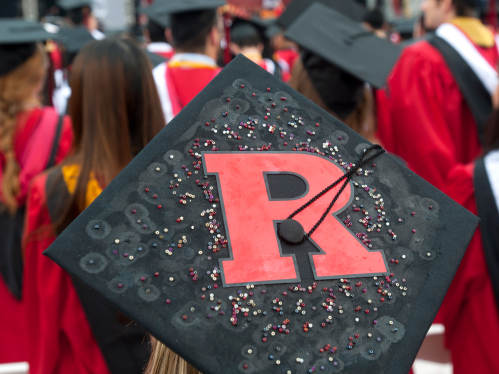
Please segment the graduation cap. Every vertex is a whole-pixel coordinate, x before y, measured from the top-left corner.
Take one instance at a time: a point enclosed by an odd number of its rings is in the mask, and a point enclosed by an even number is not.
[[[306,0],[293,0],[288,6],[282,15],[279,17],[277,21],[282,27],[287,28],[310,6],[315,3],[321,3],[331,8],[357,22],[362,22],[366,13],[365,9],[353,0],[312,0],[314,1]]]
[[[87,6],[88,7],[92,7],[93,1],[91,0],[58,0],[57,3],[58,6],[67,11],[80,8]]]
[[[157,9],[156,7],[158,13],[167,13],[171,14],[191,12],[204,10],[215,9],[226,4],[226,0],[168,0],[168,1],[157,2]]]
[[[15,19],[0,19],[0,76],[3,76],[22,64],[36,52],[36,42],[43,41],[57,37],[57,34],[47,32],[41,23]]]
[[[444,297],[478,223],[478,218],[342,123],[240,54],[164,128],[80,216],[59,236],[45,254],[98,292],[124,313],[204,374],[325,372],[407,374]]]
[[[216,16],[216,9],[221,6],[225,5],[225,0],[168,0],[170,1],[158,2],[155,9],[158,14],[169,14],[172,31],[172,38],[177,46],[182,44],[190,40],[199,34],[203,30],[212,24]]]
[[[402,39],[412,39],[414,30],[415,23],[419,20],[417,18],[413,18],[409,19],[401,18],[402,19],[397,19],[392,22],[392,28],[399,33]]]
[[[283,32],[283,28],[279,26],[276,22],[274,22],[268,26],[265,32],[266,37],[270,39],[271,38],[282,32]]]
[[[373,33],[367,31],[358,23],[345,18],[342,14],[320,3],[314,3],[286,30],[285,37],[292,40],[305,49],[319,56],[354,76],[360,80],[368,82],[378,88],[384,86],[386,80],[401,52],[401,48],[387,40],[376,37]]]
[[[163,28],[166,29],[170,27],[170,18],[169,14],[162,11],[158,11],[159,5],[157,5],[162,3],[160,2],[156,2],[151,5],[147,7],[141,9],[141,12],[147,16],[150,21],[152,21]]]
[[[83,26],[77,26],[75,27],[65,27],[60,29],[60,33],[63,37],[60,43],[62,47],[64,61],[64,65],[67,66],[71,65],[75,57],[80,50],[88,43],[95,40],[88,30]]]

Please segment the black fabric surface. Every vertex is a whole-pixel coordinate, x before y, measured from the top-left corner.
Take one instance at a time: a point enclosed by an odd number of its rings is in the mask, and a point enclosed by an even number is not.
[[[210,276],[221,260],[231,258],[230,244],[213,253],[210,244],[214,236],[204,226],[213,219],[199,213],[214,208],[219,234],[227,237],[223,207],[202,197],[208,189],[215,199],[221,197],[217,178],[211,175],[204,178],[202,166],[197,175],[195,152],[241,152],[241,146],[248,152],[312,152],[335,163],[354,162],[370,143],[323,110],[242,56],[238,56],[164,128],[103,192],[58,238],[45,253],[70,273],[89,285],[126,315],[204,373],[306,373],[313,368],[318,372],[353,374],[374,373],[407,374],[443,299],[478,223],[478,218],[386,154],[380,156],[351,181],[353,203],[335,215],[352,235],[365,233],[377,220],[374,202],[383,197],[382,229],[368,233],[367,249],[383,251],[391,276],[365,277],[338,279],[316,280],[310,264],[310,256],[318,254],[318,249],[309,239],[300,245],[288,245],[280,241],[282,255],[294,254],[301,282],[225,287],[220,280],[214,281]],[[237,327],[230,322],[233,306],[229,296],[238,297],[238,291],[249,296],[240,305],[251,309],[248,318],[239,314]],[[328,313],[322,305],[332,292],[336,298],[334,309]],[[297,181],[298,186],[289,188],[284,196],[302,193],[304,183]],[[358,221],[367,215],[352,206],[373,212],[373,223]],[[335,354],[319,352],[327,342],[338,349]],[[285,319],[289,319],[287,334],[274,330]],[[187,192],[196,195],[185,204],[179,202],[180,194]],[[258,122],[253,131],[243,126],[256,118]],[[388,292],[382,302],[378,291],[380,284]],[[255,231],[253,245],[265,245]],[[281,312],[273,302],[277,297],[283,302]],[[299,300],[306,305],[303,314],[297,309]],[[182,235],[189,239],[179,248],[177,244]],[[275,133],[262,124],[276,123]],[[314,324],[306,333],[302,326],[307,322]],[[246,305],[250,298],[257,304],[256,309]],[[273,186],[272,199],[280,195]],[[342,286],[351,286],[348,297]],[[243,222],[246,229],[251,230],[251,222]],[[256,151],[270,145],[270,150]],[[172,255],[165,253],[171,245]],[[395,241],[388,230],[396,233]],[[321,326],[330,314],[330,321]]]
[[[45,30],[42,24],[35,22],[22,19],[6,18],[0,18],[0,45],[13,44],[19,44],[34,43],[38,41],[43,41],[49,39],[58,39],[58,34],[54,33],[50,33]]]
[[[16,210],[15,214],[11,215],[9,211],[5,209],[0,212],[0,238],[2,238],[0,246],[0,255],[2,259],[0,262],[0,274],[12,294],[19,300],[21,300],[22,294],[22,283],[23,265],[21,249],[22,231],[23,233],[25,208],[23,207]]]
[[[485,166],[483,158],[476,161],[474,177],[475,195],[480,220],[480,229],[485,256],[495,295],[497,304],[499,308],[499,211],[497,207]]]
[[[351,0],[293,0],[288,6],[282,15],[278,18],[277,23],[284,28],[288,28],[313,2],[321,3],[337,11],[352,20],[358,22],[362,22],[365,16],[366,10],[362,6],[358,5],[355,1]]]
[[[111,374],[142,374],[149,358],[150,353],[147,333],[127,318],[94,290],[83,283],[79,279],[72,277],[73,284],[76,290],[95,338],[102,352]],[[60,203],[68,200],[70,196],[61,173],[61,169],[57,168],[50,173],[47,179],[46,191],[47,197],[47,205],[52,222],[57,222],[63,211]]]
[[[158,2],[156,9],[158,13],[167,13],[172,14],[197,11],[209,9],[215,9],[226,4],[225,0],[169,0],[167,1]]]
[[[285,36],[307,50],[321,57],[340,69],[349,73],[361,81],[369,83],[377,88],[383,87],[393,67],[400,56],[401,48],[387,40],[376,37],[373,33],[366,31],[359,23],[349,19],[339,12],[324,5],[319,2],[314,2],[286,29]]]
[[[481,144],[484,145],[484,132],[487,121],[492,111],[492,103],[491,96],[473,70],[466,62],[460,54],[448,43],[442,38],[435,36],[427,41],[441,53],[458,85],[463,96],[471,111],[477,126],[478,137]]]

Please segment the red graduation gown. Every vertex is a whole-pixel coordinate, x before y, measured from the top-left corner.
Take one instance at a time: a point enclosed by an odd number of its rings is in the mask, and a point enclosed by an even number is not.
[[[24,241],[25,245],[25,260],[23,290],[24,303],[27,311],[25,321],[29,337],[26,346],[31,374],[110,374],[109,370],[102,353],[95,339],[79,298],[70,276],[62,268],[41,253],[56,239],[51,229],[52,222],[47,205],[46,189],[47,172],[37,177],[31,186],[27,207]]]
[[[182,110],[221,70],[211,58],[203,55],[202,54],[177,54],[168,62],[163,63],[157,66],[153,71],[153,75],[155,80],[165,116],[166,123],[168,122]]]
[[[18,120],[19,125],[15,132],[14,141],[14,150],[21,167],[20,179],[21,190],[17,197],[18,203],[21,207],[25,205],[29,185],[34,177],[45,169],[52,147],[58,117],[53,108],[48,107],[44,108],[36,108],[26,113],[19,115]],[[0,320],[2,324],[0,336],[0,363],[6,363],[26,361],[27,357],[26,345],[29,337],[27,333],[25,322],[25,302],[18,300],[12,295],[1,277],[0,278]],[[55,162],[59,163],[65,156],[71,147],[72,133],[69,117],[65,117],[56,155]],[[3,154],[0,154],[0,181],[5,160]]]
[[[473,185],[473,161],[482,151],[479,143],[476,124],[455,80],[440,53],[427,42],[422,41],[405,49],[389,80],[386,92],[378,92],[378,135],[387,150],[403,158],[411,169],[458,202],[476,214]],[[435,321],[444,324],[446,329],[445,338],[446,346],[451,350],[455,374],[476,373],[499,373],[499,364],[495,358],[499,347],[499,317],[485,260],[479,230],[476,231]],[[495,47],[488,50],[476,48],[488,61],[497,64],[497,51]]]
[[[293,67],[296,61],[299,57],[299,53],[291,48],[289,49],[280,50],[274,53],[274,59],[279,65],[281,69],[282,75],[282,80],[287,83],[291,78],[291,72],[293,71]]]
[[[170,67],[170,65],[167,72],[168,76],[167,79],[171,86],[172,93],[175,95],[172,99],[178,101],[180,110],[184,108],[199,92],[203,90],[206,86],[218,73],[221,69],[220,68],[202,67],[184,67],[178,66]]]

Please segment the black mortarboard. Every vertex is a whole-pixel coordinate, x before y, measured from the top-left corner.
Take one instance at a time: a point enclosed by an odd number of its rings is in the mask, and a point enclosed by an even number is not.
[[[62,37],[60,44],[61,46],[61,50],[63,53],[63,63],[65,67],[71,65],[74,59],[80,50],[88,43],[95,40],[88,30],[83,26],[77,26],[75,27],[64,27],[60,29],[60,33]]]
[[[151,5],[147,7],[141,9],[141,12],[147,16],[149,20],[155,23],[165,29],[170,27],[170,18],[169,14],[162,11],[157,11],[160,6],[161,2],[156,2]]]
[[[267,38],[271,38],[280,33],[283,32],[283,28],[278,25],[275,23],[274,23],[270,25],[266,28],[265,34]]]
[[[368,82],[378,88],[384,86],[386,80],[401,52],[401,48],[387,40],[379,38],[372,33],[367,31],[358,23],[350,20],[334,10],[319,3],[314,3],[286,30],[285,36],[307,50],[319,56],[363,81]]]
[[[157,12],[170,14],[172,37],[176,46],[184,44],[197,36],[201,32],[211,25],[215,23],[216,17],[216,9],[221,6],[225,5],[225,0],[172,0],[165,2],[157,3]]]
[[[50,33],[45,30],[42,24],[18,19],[0,19],[0,76],[3,76],[22,64],[36,52],[36,42],[55,38],[56,34]]]
[[[170,14],[181,13],[199,11],[211,9],[215,9],[226,4],[226,0],[170,0],[166,1],[158,2],[157,9],[158,13],[168,13]]]
[[[57,3],[58,6],[67,11],[74,9],[81,8],[86,6],[91,7],[93,2],[92,0],[58,0]]]
[[[231,32],[231,41],[237,44],[246,40],[250,39],[261,42],[261,36],[259,31],[257,27],[248,22],[238,23],[233,25],[230,30]]]
[[[418,20],[417,18],[407,19],[403,18],[401,19],[397,19],[393,21],[392,20],[391,26],[392,24],[393,29],[399,33],[402,39],[411,39],[413,36],[414,28],[415,24]]]
[[[61,234],[45,254],[87,284],[204,374],[337,372],[362,374],[373,373],[407,374],[437,312],[479,221],[475,216],[401,164],[291,88],[244,57],[239,55],[167,125],[77,219]],[[300,244],[289,244],[284,240],[300,242],[314,226],[316,230]],[[324,189],[324,194],[310,204],[311,198]],[[324,188],[339,179],[339,184],[329,190]],[[334,203],[331,211],[325,215],[329,203]]]
[[[311,5],[315,3],[321,3],[333,9],[355,21],[361,22],[366,14],[366,10],[353,0],[293,0],[288,6],[284,12],[277,21],[282,27],[287,28]]]

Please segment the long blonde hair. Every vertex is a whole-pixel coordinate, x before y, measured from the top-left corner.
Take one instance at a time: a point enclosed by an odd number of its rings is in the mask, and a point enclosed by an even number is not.
[[[39,44],[34,55],[21,65],[12,71],[5,75],[0,77],[0,152],[4,155],[6,162],[3,172],[2,181],[0,188],[2,199],[2,203],[8,208],[11,213],[15,212],[18,206],[16,196],[20,190],[20,183],[19,179],[20,167],[15,155],[13,144],[13,140],[16,128],[23,125],[22,123],[17,123],[17,116],[32,107],[40,105],[40,102],[33,97],[33,93],[40,84],[45,75],[45,53],[41,44]]]
[[[151,340],[152,352],[145,374],[201,374],[201,373],[179,356],[172,351],[162,343],[151,336]]]

